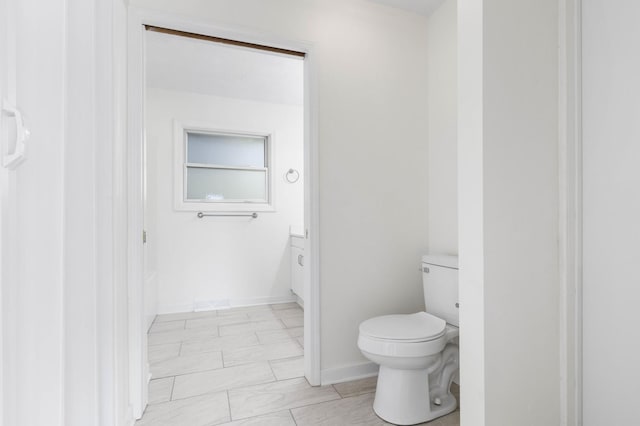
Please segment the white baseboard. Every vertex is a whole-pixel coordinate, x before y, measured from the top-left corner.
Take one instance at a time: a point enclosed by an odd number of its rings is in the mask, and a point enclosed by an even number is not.
[[[271,304],[275,304],[296,302],[296,296],[292,295],[287,296],[265,297],[260,298],[240,299],[231,299],[231,307],[243,307],[260,305]]]
[[[136,420],[133,416],[133,410],[131,406],[129,405],[125,413],[124,412],[124,416],[119,424],[125,426],[134,426],[136,422]]]
[[[218,306],[218,309],[253,306],[271,304],[288,303],[297,301],[297,297],[293,294],[288,296],[263,297],[257,298],[235,299],[225,299],[223,304],[214,300],[210,301],[209,306],[214,307]],[[159,305],[157,310],[158,314],[166,314],[192,312],[207,310],[202,308],[207,305],[207,304],[199,300],[197,306],[195,302],[191,303],[171,305]],[[208,309],[212,311],[216,309]]]
[[[347,366],[335,368],[323,369],[321,372],[321,385],[328,385],[377,376],[379,367],[378,365],[372,362],[362,362],[364,363],[355,364]]]
[[[194,312],[194,303],[186,303],[188,304],[165,305],[158,305],[157,314],[170,314],[175,313]]]

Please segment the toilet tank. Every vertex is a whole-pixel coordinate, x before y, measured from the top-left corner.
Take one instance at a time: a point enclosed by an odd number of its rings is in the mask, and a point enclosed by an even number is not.
[[[422,259],[423,283],[426,312],[441,318],[451,325],[459,326],[458,291],[458,257],[449,255],[425,255]]]

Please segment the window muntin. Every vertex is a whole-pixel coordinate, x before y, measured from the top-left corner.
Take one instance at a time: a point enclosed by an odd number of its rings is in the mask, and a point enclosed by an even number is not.
[[[246,203],[269,204],[269,136],[184,130],[184,145],[185,153],[183,202],[225,203]]]

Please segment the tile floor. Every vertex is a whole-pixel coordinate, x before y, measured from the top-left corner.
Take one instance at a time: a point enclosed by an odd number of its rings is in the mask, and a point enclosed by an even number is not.
[[[375,415],[372,409],[376,380],[372,378],[322,387],[311,387],[303,376],[303,312],[297,304],[290,303],[194,313],[161,315],[156,318],[149,332],[149,354],[152,378],[149,393],[149,404],[142,419],[137,422],[136,426],[202,426],[221,425],[292,426],[321,425],[333,426],[350,425],[388,425]],[[426,424],[430,426],[459,426],[459,410]]]

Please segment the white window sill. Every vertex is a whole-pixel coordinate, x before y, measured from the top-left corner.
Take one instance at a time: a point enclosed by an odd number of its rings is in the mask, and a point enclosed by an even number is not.
[[[253,203],[224,203],[216,202],[218,203],[198,202],[181,202],[174,206],[175,210],[179,211],[194,212],[226,212],[230,213],[253,212],[274,212],[276,211],[274,206],[269,204]]]

